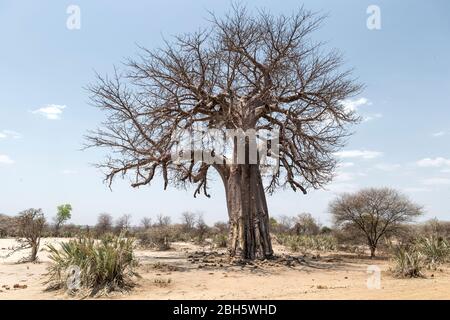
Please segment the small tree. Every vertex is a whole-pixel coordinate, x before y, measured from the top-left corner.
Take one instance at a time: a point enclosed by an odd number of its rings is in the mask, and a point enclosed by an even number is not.
[[[55,217],[54,216],[55,229],[56,235],[59,235],[59,231],[62,225],[71,218],[72,205],[68,204],[64,204],[57,207],[57,213]]]
[[[121,231],[128,232],[131,228],[131,220],[132,218],[130,214],[125,214],[123,215],[117,219],[115,224],[116,232],[118,233],[123,232]]]
[[[95,229],[96,227],[96,230],[97,234],[101,235],[112,230],[113,220],[112,216],[111,215],[106,213],[103,213],[98,216],[98,218],[97,223]]]
[[[295,222],[295,218],[288,216],[284,215],[280,215],[277,220],[278,232],[281,233],[287,233],[291,231],[291,230],[294,226]]]
[[[18,225],[19,237],[18,241],[20,244],[19,248],[15,249],[15,250],[27,249],[31,249],[31,253],[29,257],[26,261],[31,262],[35,262],[37,258],[38,248],[39,250],[41,236],[46,222],[44,215],[41,209],[29,209],[19,213],[17,221]]]
[[[184,231],[189,233],[190,232],[195,228],[196,221],[196,217],[195,213],[192,213],[187,211],[182,213],[181,217],[183,228]]]
[[[202,214],[199,214],[197,219],[196,224],[197,241],[200,243],[202,243],[205,239],[209,229],[207,224],[205,222]]]
[[[333,216],[335,225],[346,230],[353,230],[360,235],[365,237],[371,253],[371,258],[375,256],[376,249],[379,241],[382,237],[396,232],[400,228],[402,224],[410,222],[416,217],[422,214],[422,207],[411,202],[407,197],[395,190],[387,188],[376,189],[376,188],[365,189],[353,194],[344,194],[340,196],[330,204],[330,211]]]
[[[161,214],[159,214],[156,219],[156,225],[160,227],[166,227],[170,225],[171,223],[171,218],[169,216],[165,216]]]
[[[146,230],[150,228],[152,223],[152,222],[151,218],[145,217],[141,219],[140,223],[142,228]]]
[[[295,233],[298,235],[315,235],[319,234],[320,230],[320,226],[314,217],[309,213],[302,213],[297,216],[296,221],[294,227]]]

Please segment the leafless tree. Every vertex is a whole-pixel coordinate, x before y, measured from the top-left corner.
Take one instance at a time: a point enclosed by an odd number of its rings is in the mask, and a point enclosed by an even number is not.
[[[186,232],[190,232],[195,228],[196,220],[196,214],[191,212],[186,211],[181,214],[181,218],[183,226],[184,231]]]
[[[392,189],[386,188],[377,189],[373,188],[365,189],[353,194],[344,194],[340,196],[330,204],[330,212],[332,213],[335,226],[349,230],[356,230],[360,235],[365,237],[371,253],[371,257],[375,257],[376,249],[380,239],[384,236],[395,233],[403,224],[410,222],[416,217],[422,214],[422,208],[418,205],[411,202],[408,198],[397,191]]]
[[[170,225],[171,223],[171,218],[162,214],[158,214],[156,218],[156,225],[159,227],[166,227]]]
[[[120,233],[121,232],[127,232],[130,230],[131,226],[131,222],[132,216],[129,214],[124,214],[116,220],[115,226],[116,232]]]
[[[303,213],[298,215],[295,219],[295,226],[294,224],[295,233],[301,235],[299,234],[308,235],[317,235],[320,231],[320,226],[316,219],[309,213]]]
[[[96,232],[100,235],[107,233],[112,231],[113,223],[113,219],[111,215],[106,213],[103,213],[98,216],[98,218],[97,223],[95,229],[96,227]]]
[[[195,224],[197,236],[197,240],[200,244],[201,243],[204,241],[209,230],[209,228],[207,224],[205,222],[202,214],[199,214],[198,216]]]
[[[284,215],[282,215],[276,218],[277,232],[283,233],[290,232],[294,226],[295,224],[295,218],[290,216]]]
[[[14,250],[31,249],[31,253],[29,257],[26,261],[35,262],[37,258],[37,254],[39,249],[41,237],[43,232],[46,221],[43,213],[41,209],[29,209],[20,213],[17,219],[19,242],[19,247]]]
[[[143,218],[142,218],[140,223],[142,227],[146,230],[150,228],[152,224],[152,222],[151,218],[145,217]]]
[[[150,50],[143,48],[138,59],[129,59],[123,71],[115,71],[112,77],[98,75],[96,82],[89,86],[92,103],[106,112],[107,118],[99,129],[89,133],[87,146],[111,148],[111,156],[99,165],[106,172],[106,180],[111,185],[115,177],[131,174],[133,188],[149,184],[157,173],[162,175],[165,189],[170,183],[181,188],[191,183],[196,185],[194,196],[202,192],[208,197],[208,184],[212,171],[217,172],[224,184],[230,221],[229,250],[231,255],[245,259],[270,257],[273,253],[269,232],[268,213],[265,192],[273,193],[279,187],[290,186],[294,191],[299,190],[306,194],[308,189],[322,187],[332,179],[336,163],[334,153],[342,147],[349,133],[349,126],[360,119],[351,111],[346,109],[342,101],[360,92],[361,87],[351,76],[351,72],[342,69],[342,56],[335,50],[327,51],[323,45],[312,40],[311,35],[320,25],[324,18],[301,8],[290,16],[275,16],[261,10],[252,16],[243,6],[234,6],[232,10],[222,18],[212,14],[209,29],[179,36],[160,49]],[[212,164],[202,161],[175,162],[170,154],[176,142],[173,137],[177,131],[194,127],[203,129],[270,130],[279,131],[279,168],[268,176],[264,187],[259,163],[248,162],[250,145],[255,141],[245,141],[245,163],[221,161]],[[233,140],[232,159],[237,159],[237,140]]]

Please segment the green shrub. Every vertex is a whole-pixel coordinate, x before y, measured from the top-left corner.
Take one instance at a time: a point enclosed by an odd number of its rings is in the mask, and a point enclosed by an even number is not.
[[[215,234],[213,237],[213,244],[214,244],[216,248],[226,248],[228,243],[228,238],[226,234],[224,233],[218,233],[220,234]]]
[[[424,258],[420,251],[419,251],[413,246],[397,246],[392,248],[393,252],[393,259],[394,265],[393,272],[394,276],[402,278],[412,278],[423,277],[422,270],[424,266]]]
[[[170,226],[156,226],[141,232],[137,234],[137,238],[139,242],[139,245],[145,248],[155,248],[160,251],[167,250],[171,249],[171,243],[174,237],[174,232]]]
[[[138,265],[133,253],[134,245],[133,239],[125,238],[121,235],[117,236],[108,235],[99,240],[95,240],[91,237],[83,236],[75,240],[60,244],[59,250],[52,245],[47,246],[50,252],[50,258],[52,262],[47,275],[50,279],[46,282],[50,284],[49,288],[65,288],[72,292],[82,289],[92,290],[91,295],[103,290],[107,292],[125,289],[131,286],[131,277],[138,275],[133,269]],[[74,287],[70,285],[70,279],[73,268],[79,269],[78,284]]]
[[[301,251],[305,252],[309,250],[322,251],[332,251],[336,250],[337,246],[337,242],[334,236],[328,235],[293,235],[281,234],[277,236],[277,238],[279,243],[288,247],[292,251],[296,252]]]
[[[427,267],[431,269],[436,269],[437,266],[448,261],[450,257],[450,246],[448,242],[441,237],[431,236],[429,237],[423,237],[418,239],[415,244],[416,248],[424,257]]]

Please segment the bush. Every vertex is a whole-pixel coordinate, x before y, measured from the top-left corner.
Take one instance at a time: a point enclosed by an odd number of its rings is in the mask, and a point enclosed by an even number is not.
[[[70,238],[77,237],[83,234],[91,232],[91,228],[88,226],[83,226],[72,224],[68,224],[60,227],[58,236],[64,238]]]
[[[46,282],[50,284],[49,288],[66,288],[72,293],[82,288],[90,290],[92,295],[102,290],[108,292],[116,290],[121,290],[131,286],[130,278],[137,275],[133,269],[138,265],[133,253],[134,245],[134,240],[125,238],[121,235],[117,236],[108,235],[97,241],[91,237],[83,236],[75,240],[60,244],[61,248],[58,250],[52,245],[47,245],[50,252],[50,258],[52,262],[47,275],[50,279]],[[79,277],[75,280],[79,282],[75,285],[70,281],[72,276],[73,270],[79,270]]]
[[[448,221],[441,221],[435,218],[417,226],[418,232],[424,236],[436,236],[445,238],[450,239],[450,222]]]
[[[112,232],[113,228],[113,219],[111,215],[106,213],[103,213],[98,216],[97,224],[95,226],[96,233],[97,237],[101,237],[110,232]]]
[[[394,276],[402,278],[412,278],[423,277],[422,271],[424,264],[424,258],[422,254],[413,246],[397,246],[393,248],[393,260],[395,264],[393,271]]]
[[[448,261],[450,256],[450,246],[448,242],[444,239],[440,237],[432,236],[428,237],[423,237],[418,239],[416,243],[416,248],[424,257],[427,267],[431,269],[436,269],[437,266]]]
[[[138,242],[139,240],[139,245],[145,248],[155,248],[161,251],[168,250],[171,248],[171,244],[174,235],[173,230],[170,226],[154,226],[147,230],[142,231],[137,234]]]
[[[318,235],[314,236],[300,235],[290,235],[282,234],[277,236],[278,242],[283,245],[287,246],[292,251],[296,252],[301,251],[305,252],[309,250],[322,251],[332,251],[336,250],[337,246],[337,240],[333,236],[329,235]]]
[[[15,237],[18,233],[17,226],[17,222],[15,218],[2,214],[0,214],[0,238],[11,237]]]
[[[213,237],[213,243],[216,248],[226,248],[228,243],[228,239],[227,234],[223,233],[218,233],[220,234],[215,234]]]
[[[313,216],[309,213],[303,213],[298,215],[295,219],[295,224],[293,228],[294,233],[297,235],[308,235],[310,236],[319,234],[320,230],[320,226],[319,224]]]

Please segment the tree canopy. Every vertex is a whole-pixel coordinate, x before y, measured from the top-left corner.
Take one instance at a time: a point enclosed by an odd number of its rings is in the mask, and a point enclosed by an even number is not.
[[[305,193],[309,187],[319,188],[331,180],[336,163],[333,153],[342,146],[349,132],[348,125],[358,121],[358,117],[342,105],[342,100],[358,93],[362,87],[352,78],[350,70],[342,70],[343,57],[335,50],[327,51],[323,44],[312,40],[311,35],[322,23],[323,17],[302,8],[290,16],[276,16],[261,10],[253,16],[243,6],[235,6],[225,17],[210,16],[210,28],[193,33],[176,36],[162,48],[151,50],[141,47],[138,59],[127,59],[124,70],[116,71],[112,77],[98,75],[97,82],[89,86],[92,103],[107,112],[108,116],[101,128],[88,134],[89,145],[110,148],[114,153],[99,165],[106,170],[106,179],[111,183],[116,176],[133,173],[133,188],[150,183],[158,170],[163,175],[165,188],[170,182],[177,186],[195,182],[198,186],[195,195],[202,191],[206,194],[209,169],[213,167],[223,175],[229,171],[229,165],[186,162],[174,164],[169,152],[174,145],[173,134],[176,130],[190,128],[198,124],[201,128],[270,129],[280,131],[279,170],[270,176],[267,190],[272,192],[278,187],[287,185]]]
[[[343,194],[333,201],[330,205],[330,212],[332,213],[335,225],[349,231],[356,230],[362,235],[366,237],[371,252],[371,256],[375,256],[376,247],[380,239],[384,236],[391,235],[403,224],[411,221],[415,218],[422,214],[422,207],[412,202],[404,195],[394,189],[386,188],[368,188],[352,194]]]

